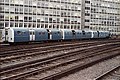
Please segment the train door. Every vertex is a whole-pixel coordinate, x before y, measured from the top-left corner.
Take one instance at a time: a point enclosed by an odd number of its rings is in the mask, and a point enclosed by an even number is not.
[[[7,42],[9,38],[8,33],[8,29],[5,29],[5,42]]]
[[[92,35],[91,34],[91,38],[94,38],[95,34],[94,35],[94,31],[91,31]]]
[[[86,33],[83,29],[82,34],[82,38],[86,38]]]
[[[75,30],[72,30],[73,39],[75,39],[76,35],[74,34],[76,34]]]
[[[0,42],[2,42],[2,37],[3,39],[2,33],[2,29],[0,29]]]
[[[29,31],[30,33],[30,41],[35,41],[35,30],[31,30]]]
[[[8,42],[9,37],[8,34],[8,29],[1,29],[0,32],[0,36],[1,34],[0,38],[0,42]]]
[[[98,39],[100,34],[99,32],[100,31],[97,31],[98,35]]]
[[[48,35],[48,40],[52,39],[51,38],[51,34],[50,30],[47,29]]]

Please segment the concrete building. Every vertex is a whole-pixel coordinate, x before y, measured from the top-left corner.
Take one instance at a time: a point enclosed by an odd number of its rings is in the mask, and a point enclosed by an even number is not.
[[[111,32],[116,34],[120,33],[120,0],[91,0],[91,11],[90,16],[91,14],[90,23],[90,29],[97,30],[104,30],[111,31]]]
[[[0,28],[9,27],[15,27],[34,28],[49,28],[68,29],[86,29],[84,28],[95,30],[108,30],[114,33],[116,33],[120,32],[120,0],[0,0]]]
[[[75,29],[81,29],[81,0],[0,0],[0,27],[17,27],[34,28],[56,28]]]

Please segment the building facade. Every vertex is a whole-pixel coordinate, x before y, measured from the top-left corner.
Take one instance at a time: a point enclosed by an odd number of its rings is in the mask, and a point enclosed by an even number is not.
[[[90,16],[91,14],[90,23],[90,29],[97,30],[104,30],[111,31],[113,33],[117,33],[115,34],[120,33],[120,0],[91,0],[91,11]]]
[[[3,27],[17,27],[34,28],[54,28],[75,29],[80,29],[81,27],[81,1],[79,0],[47,0],[0,0],[0,26]]]
[[[120,0],[0,0],[0,28],[11,27],[15,27],[34,28],[48,28],[67,29],[85,29],[85,28],[93,30],[108,30],[112,32],[120,32]]]

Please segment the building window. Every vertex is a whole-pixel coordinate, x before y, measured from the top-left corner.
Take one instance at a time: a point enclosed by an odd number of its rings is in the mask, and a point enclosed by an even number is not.
[[[85,9],[90,10],[90,7],[85,7]]]
[[[89,28],[89,26],[85,26],[84,28]]]
[[[84,2],[90,4],[90,1],[86,1]]]
[[[19,23],[19,27],[23,27],[23,23]]]
[[[40,28],[40,24],[37,24],[37,28]]]
[[[90,14],[89,13],[85,13],[85,16],[90,16]]]
[[[27,27],[27,23],[26,24],[25,22],[24,27]]]
[[[4,22],[0,22],[0,29],[4,28]]]
[[[10,27],[14,27],[14,23],[10,23]]]
[[[85,19],[85,22],[89,22],[90,21]]]
[[[44,24],[41,24],[41,28],[44,28]]]

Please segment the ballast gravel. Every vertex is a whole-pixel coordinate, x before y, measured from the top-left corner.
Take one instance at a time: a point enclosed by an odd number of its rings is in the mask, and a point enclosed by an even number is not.
[[[95,80],[95,78],[104,73],[105,72],[106,72],[110,69],[114,68],[115,66],[120,65],[120,56],[119,56],[112,58],[108,60],[106,60],[103,62],[101,62],[97,64],[87,68],[75,73],[64,77],[59,80]],[[116,79],[112,79],[112,78],[109,80],[114,80]]]

